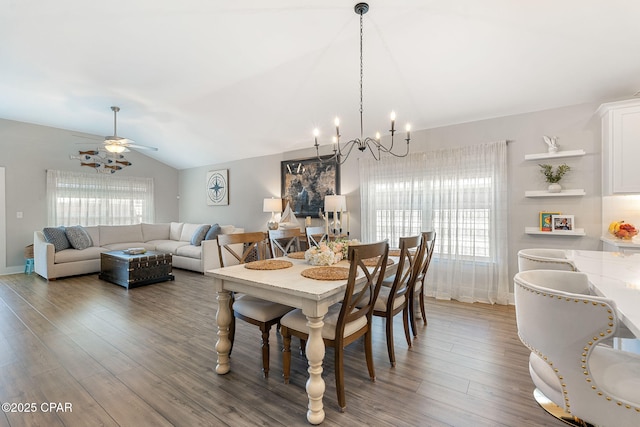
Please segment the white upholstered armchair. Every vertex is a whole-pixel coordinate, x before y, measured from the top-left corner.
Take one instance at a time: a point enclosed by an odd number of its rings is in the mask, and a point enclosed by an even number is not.
[[[534,395],[545,409],[552,412],[540,399],[545,396],[566,413],[558,418],[576,417],[592,424],[603,426],[640,426],[640,355],[617,350],[601,344],[615,333],[618,320],[614,303],[609,299],[584,294],[584,285],[587,281],[584,273],[563,271],[531,270],[516,274],[514,286],[518,332],[521,341],[531,350],[530,369],[532,379],[537,389]]]
[[[559,249],[531,248],[529,249],[523,249],[518,252],[518,261],[519,271],[536,270],[536,269],[555,270],[576,271],[574,263],[566,258],[565,250]]]

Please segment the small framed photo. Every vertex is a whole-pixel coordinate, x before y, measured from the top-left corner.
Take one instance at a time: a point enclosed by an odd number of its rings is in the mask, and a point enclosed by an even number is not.
[[[552,216],[555,215],[561,215],[561,212],[550,212],[542,211],[540,212],[539,213],[539,223],[540,231],[551,232],[552,230]]]
[[[575,230],[574,215],[552,215],[552,232],[570,232]]]

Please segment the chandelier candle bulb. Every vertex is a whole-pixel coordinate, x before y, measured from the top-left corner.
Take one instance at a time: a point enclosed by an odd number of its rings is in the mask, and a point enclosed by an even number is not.
[[[393,110],[390,115],[391,121],[391,132],[394,132],[394,128],[396,116],[396,114]]]
[[[408,124],[406,125],[407,139],[408,141],[410,138],[410,134],[411,126],[412,125]]]

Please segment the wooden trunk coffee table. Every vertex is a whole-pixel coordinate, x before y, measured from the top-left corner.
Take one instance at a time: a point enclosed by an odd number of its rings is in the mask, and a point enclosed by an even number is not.
[[[121,250],[101,253],[101,270],[99,278],[124,287],[128,289],[139,286],[166,281],[173,281],[175,278],[172,273],[172,253],[156,251],[147,251],[142,254],[128,254]]]

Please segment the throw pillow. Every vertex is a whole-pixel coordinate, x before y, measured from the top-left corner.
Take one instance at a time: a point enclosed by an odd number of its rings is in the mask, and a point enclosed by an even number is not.
[[[65,232],[67,238],[71,246],[75,249],[80,250],[85,249],[93,245],[92,239],[88,233],[83,227],[78,225],[79,226],[66,227]]]
[[[214,224],[213,224],[207,233],[205,237],[205,240],[216,240],[218,235],[222,232],[221,228],[218,223]]]
[[[47,242],[53,244],[55,252],[70,248],[71,246],[66,235],[64,226],[58,227],[44,227],[43,232],[44,236]]]
[[[211,226],[206,224],[197,228],[192,237],[190,243],[195,246],[201,246],[201,243],[204,239]]]

